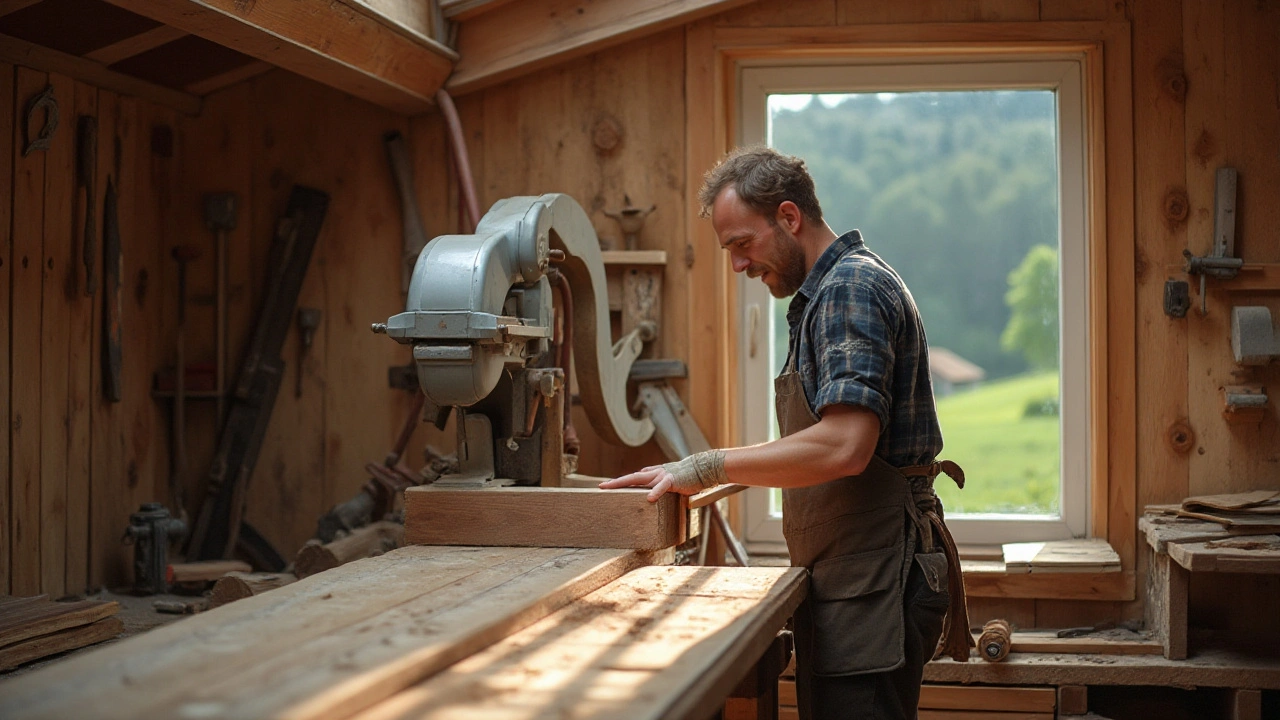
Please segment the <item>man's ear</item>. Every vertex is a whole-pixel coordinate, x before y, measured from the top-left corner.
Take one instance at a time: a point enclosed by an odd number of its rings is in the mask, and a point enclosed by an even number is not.
[[[776,215],[776,220],[778,224],[785,228],[793,235],[798,235],[804,223],[804,218],[803,214],[795,203],[789,200],[785,200],[779,205]]]

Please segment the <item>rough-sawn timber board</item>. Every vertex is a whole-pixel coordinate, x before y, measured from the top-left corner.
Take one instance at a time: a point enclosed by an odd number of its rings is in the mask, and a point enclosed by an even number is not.
[[[317,574],[269,593],[236,602],[24,676],[21,683],[0,683],[0,716],[7,719],[88,717],[132,719],[141,717],[270,718],[330,719],[348,717],[521,629],[648,561],[644,554],[618,550],[530,548],[407,547]]]
[[[807,574],[803,568],[718,568],[681,566],[641,568],[565,607],[558,612],[361,715],[357,720],[426,720],[435,718],[505,720],[612,718],[677,720],[684,717],[699,720],[712,715],[767,646],[805,595]]]
[[[646,489],[601,490],[592,488],[546,487],[454,488],[429,485],[405,490],[405,540],[407,544],[441,545],[565,547],[603,547],[654,550],[675,546],[686,540],[688,530],[681,496],[669,492],[650,504]]]

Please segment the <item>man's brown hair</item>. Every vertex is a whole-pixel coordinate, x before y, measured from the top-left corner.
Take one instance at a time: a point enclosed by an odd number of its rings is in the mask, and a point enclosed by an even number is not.
[[[701,217],[710,217],[711,209],[716,197],[726,188],[732,186],[741,200],[749,207],[765,216],[773,224],[778,206],[785,201],[792,201],[807,219],[813,222],[821,222],[823,218],[814,183],[803,159],[778,152],[770,148],[756,145],[733,150],[715,167],[706,174],[699,195]]]

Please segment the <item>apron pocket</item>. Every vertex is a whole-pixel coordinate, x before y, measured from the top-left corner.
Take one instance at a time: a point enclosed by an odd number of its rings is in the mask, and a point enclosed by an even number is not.
[[[905,547],[897,546],[833,558],[816,563],[811,572],[811,598],[813,602],[814,642],[814,673],[823,676],[841,676],[893,670],[904,662],[903,633],[902,575]]]

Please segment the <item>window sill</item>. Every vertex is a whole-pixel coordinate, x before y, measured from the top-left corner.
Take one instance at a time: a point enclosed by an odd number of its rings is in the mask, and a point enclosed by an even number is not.
[[[1007,573],[1002,562],[961,560],[967,597],[1112,601],[1131,601],[1135,599],[1135,573],[1131,571],[1118,571],[1100,572],[1091,570],[1081,572]]]

